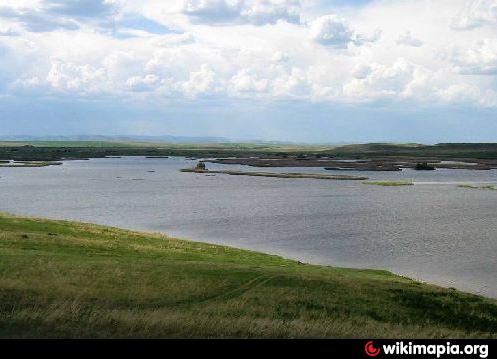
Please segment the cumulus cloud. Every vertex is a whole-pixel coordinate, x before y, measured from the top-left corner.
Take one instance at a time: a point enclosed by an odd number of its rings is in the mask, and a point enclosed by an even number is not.
[[[313,21],[310,27],[309,32],[311,39],[317,43],[327,46],[338,48],[347,48],[349,44],[361,45],[366,42],[373,42],[378,40],[381,35],[381,31],[377,30],[371,35],[358,34],[357,32],[350,27],[346,20],[336,15],[333,14],[320,17]]]
[[[285,0],[172,0],[168,2],[149,0],[138,2],[125,0],[113,1],[65,2],[61,0],[30,0],[30,4],[7,0],[0,13],[0,65],[4,70],[0,75],[0,92],[39,94],[99,98],[107,97],[156,100],[173,99],[215,98],[220,101],[234,98],[274,100],[279,99],[297,99],[305,101],[354,102],[392,100],[455,103],[463,101],[479,106],[497,106],[495,81],[488,77],[467,75],[497,75],[497,39],[494,32],[486,27],[462,33],[451,29],[437,17],[442,11],[425,10],[423,27],[416,27],[417,21],[412,10],[420,3],[413,0],[402,0],[402,7],[411,4],[408,10],[375,3],[356,14],[345,12],[340,15],[328,15],[319,8],[311,12],[297,1]],[[448,0],[440,0],[439,6],[449,12],[453,3]],[[112,28],[105,28],[104,22],[112,22]],[[418,47],[417,51],[409,51],[406,46]],[[388,22],[388,18],[399,18],[397,22]],[[415,36],[404,30],[415,29]],[[424,45],[419,39],[431,38]],[[40,18],[40,22],[32,21],[33,16]],[[373,41],[375,46],[362,46]],[[443,37],[429,36],[442,33]]]
[[[391,66],[375,63],[368,65],[362,64],[354,70],[355,78],[344,85],[343,89],[343,93],[350,98],[363,99],[371,99],[385,97],[400,97],[405,91],[410,83],[414,80],[418,70],[417,66],[409,62],[403,58],[399,58]]]
[[[358,64],[353,70],[352,74],[354,78],[359,79],[365,79],[372,71],[372,67],[368,65],[364,64]]]
[[[6,25],[3,25],[3,27],[0,23],[0,36],[16,36],[20,35],[19,31],[14,28],[14,27]]]
[[[468,102],[472,102],[479,99],[480,95],[480,91],[478,87],[470,84],[464,83],[457,84],[451,85],[438,91],[438,95],[444,100],[448,102],[464,103]]]
[[[110,0],[39,0],[38,2],[32,3],[19,2],[19,4],[8,4],[4,6],[0,6],[0,18],[16,21],[25,31],[32,32],[48,32],[60,29],[67,30],[77,30],[85,23],[90,23],[94,26],[108,27],[112,25],[112,17],[118,9],[115,3]]]
[[[195,98],[201,95],[211,94],[216,91],[215,84],[216,79],[216,75],[214,71],[206,64],[202,64],[199,71],[194,71],[190,72],[188,80],[178,84],[179,89],[187,96],[191,98]]]
[[[458,73],[468,75],[497,75],[497,39],[485,39],[477,42],[473,47],[461,49],[460,47],[455,47],[452,49],[451,58],[454,65],[454,70]]]
[[[240,14],[242,3],[238,0],[186,0],[183,5],[183,12],[195,18],[199,21],[212,22],[228,22],[236,20]]]
[[[40,10],[32,10],[28,8],[24,8],[16,9],[4,7],[5,8],[0,8],[0,18],[16,21],[21,27],[30,32],[46,32],[53,31],[57,29],[75,30],[79,28],[79,26],[73,19],[59,18],[51,16],[45,12]]]
[[[46,80],[50,86],[57,90],[66,91],[98,92],[107,81],[106,71],[102,68],[95,68],[88,64],[81,65],[68,63],[64,63],[60,61],[54,61],[46,77]]]
[[[239,23],[247,23],[256,25],[273,24],[280,20],[295,23],[299,23],[299,14],[300,6],[299,1],[295,0],[184,0],[182,12],[191,17],[197,22],[218,24]]]
[[[239,96],[250,95],[265,92],[268,90],[269,83],[268,79],[260,79],[257,74],[252,73],[248,70],[242,69],[235,74],[229,81],[229,91],[235,96]]]
[[[320,44],[340,48],[346,48],[348,44],[354,42],[355,36],[353,31],[346,22],[345,20],[335,15],[327,15],[317,19],[311,24],[310,31],[310,35],[311,39]]]
[[[423,43],[420,39],[413,37],[413,36],[410,31],[405,32],[399,36],[396,42],[398,45],[402,45],[414,47],[419,47],[423,45]]]
[[[451,21],[451,28],[459,30],[467,30],[490,24],[497,25],[497,0],[470,0],[472,1],[467,1],[465,5],[458,15]]]
[[[133,91],[149,91],[154,89],[160,81],[159,77],[153,74],[148,74],[144,76],[134,76],[130,78],[126,81],[127,86]]]
[[[113,14],[116,10],[116,4],[110,0],[48,0],[44,2],[44,7],[48,13],[61,15],[76,18],[83,18],[107,16]]]

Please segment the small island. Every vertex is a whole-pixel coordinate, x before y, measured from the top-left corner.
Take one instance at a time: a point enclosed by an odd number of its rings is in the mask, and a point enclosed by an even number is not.
[[[432,171],[430,170],[435,170],[435,167],[433,165],[429,164],[426,162],[419,162],[414,166],[414,170],[422,170],[426,171],[427,170]]]
[[[239,171],[223,170],[208,170],[204,162],[200,161],[194,168],[181,169],[181,172],[212,174],[242,175],[247,176],[265,177],[278,178],[284,178],[301,179],[305,178],[312,179],[339,180],[367,180],[368,177],[353,176],[343,175],[328,175],[324,174],[302,173],[284,173],[262,172]]]
[[[50,161],[12,161],[14,162],[6,161],[1,161],[0,163],[0,167],[14,167],[18,168],[35,167],[44,167],[58,165],[62,165],[62,162]]]
[[[463,185],[458,185],[459,188],[473,189],[486,190],[497,190],[497,185],[483,185],[479,186],[477,185],[461,184]]]
[[[367,181],[362,183],[365,183],[363,184],[382,186],[409,186],[414,185],[414,183],[409,181]]]

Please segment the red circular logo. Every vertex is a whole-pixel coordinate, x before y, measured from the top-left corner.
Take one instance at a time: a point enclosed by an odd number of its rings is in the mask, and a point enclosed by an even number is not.
[[[368,356],[373,357],[377,356],[381,352],[380,348],[375,348],[373,345],[373,341],[370,341],[366,343],[365,347],[365,351]]]

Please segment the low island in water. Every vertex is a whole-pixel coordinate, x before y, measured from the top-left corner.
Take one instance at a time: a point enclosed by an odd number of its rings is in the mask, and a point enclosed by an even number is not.
[[[285,173],[263,172],[240,171],[226,170],[209,170],[205,168],[189,168],[181,169],[182,172],[194,173],[207,174],[223,174],[241,176],[247,176],[266,177],[277,178],[306,179],[304,178],[311,179],[338,180],[367,180],[368,177],[357,176],[339,175],[314,174],[312,173]]]

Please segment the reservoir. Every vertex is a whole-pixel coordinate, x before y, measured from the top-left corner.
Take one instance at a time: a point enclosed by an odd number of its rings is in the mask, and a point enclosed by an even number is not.
[[[299,172],[367,176],[371,180],[414,181],[414,186],[389,187],[366,185],[359,181],[342,181],[311,179],[292,179],[183,173],[179,169],[194,166],[196,161],[178,157],[166,158],[123,157],[72,161],[65,161],[63,165],[37,168],[0,168],[0,211],[16,214],[75,220],[139,230],[164,232],[169,235],[199,241],[227,245],[276,254],[305,262],[336,266],[384,269],[420,280],[497,298],[497,191],[479,189],[459,188],[458,184],[497,184],[497,171],[452,170],[384,172],[328,171],[321,168],[265,168],[266,172]],[[261,171],[254,167],[206,163],[209,169]]]

